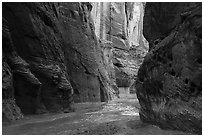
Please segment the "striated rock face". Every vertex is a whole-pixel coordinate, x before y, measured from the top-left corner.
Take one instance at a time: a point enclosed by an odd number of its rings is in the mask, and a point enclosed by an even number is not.
[[[110,82],[108,73],[106,69],[107,65],[105,61],[105,56],[102,52],[102,44],[96,38],[94,30],[94,25],[91,18],[91,13],[92,6],[88,3],[3,3],[3,52],[4,56],[3,71],[3,102],[5,102],[9,99],[13,100],[13,105],[14,109],[9,115],[19,115],[15,117],[18,118],[22,116],[21,111],[25,114],[29,113],[64,112],[73,111],[72,105],[73,101],[77,102],[92,101],[107,101],[117,93],[117,86]],[[3,110],[7,109],[8,105],[3,105]],[[11,117],[7,114],[5,113],[6,117]]]
[[[140,65],[148,49],[148,44],[142,34],[143,29],[143,23],[144,7],[143,3],[127,2],[107,2],[101,3],[97,2],[95,3],[91,3],[93,7],[92,14],[93,19],[95,26],[95,32],[97,37],[102,40],[110,43],[109,46],[105,46],[110,49],[111,59],[114,66],[116,80],[117,86],[122,87],[130,87],[133,82],[134,77],[136,77],[137,72]]]
[[[145,22],[147,30],[143,31],[149,42],[153,41],[161,36],[165,37],[155,45],[146,56],[143,63],[138,72],[138,78],[136,82],[137,96],[141,106],[140,113],[140,117],[142,121],[158,125],[163,128],[167,128],[174,129],[201,134],[202,130],[202,30],[202,8],[201,3],[173,3],[170,4],[166,3],[147,3],[146,6],[147,16]],[[169,9],[174,9],[175,12],[171,14]],[[154,29],[154,31],[148,31],[148,28]],[[160,28],[154,27],[160,25]],[[180,12],[182,8],[184,11]],[[178,9],[174,8],[178,6]],[[156,16],[161,18],[154,17]]]

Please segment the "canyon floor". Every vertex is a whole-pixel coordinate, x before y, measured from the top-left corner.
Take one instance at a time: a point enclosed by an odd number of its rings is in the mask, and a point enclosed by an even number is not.
[[[139,114],[139,103],[137,99],[135,94],[128,94],[126,90],[120,88],[120,98],[115,99],[107,103],[76,103],[75,106],[76,109],[75,112],[69,113],[53,114],[33,115],[25,116],[25,118],[12,123],[3,123],[2,134],[9,134],[38,135],[47,134],[54,135],[52,134],[59,135],[88,135],[86,134],[93,135],[142,135],[146,134],[152,135],[156,135],[161,134],[165,135],[188,134],[179,131],[163,130],[156,126],[147,124],[140,121]]]

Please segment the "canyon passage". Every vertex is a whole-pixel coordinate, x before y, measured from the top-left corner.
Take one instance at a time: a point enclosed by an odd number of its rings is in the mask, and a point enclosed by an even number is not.
[[[12,3],[2,2],[2,134],[14,134],[38,135],[42,134],[87,135],[149,135],[202,134],[202,2],[196,2],[122,2],[22,2]]]

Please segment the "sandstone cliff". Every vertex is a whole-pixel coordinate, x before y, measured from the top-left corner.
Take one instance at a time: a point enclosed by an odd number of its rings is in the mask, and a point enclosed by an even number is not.
[[[105,101],[110,100],[113,96],[117,94],[117,87],[114,82],[110,82],[106,63],[102,52],[103,44],[99,43],[95,35],[94,29],[94,25],[91,18],[91,14],[92,6],[88,3],[3,3],[3,53],[4,57],[3,62],[3,114],[9,119],[13,119],[22,117],[21,111],[25,114],[29,113],[64,112],[73,111],[72,104],[74,102],[97,101]],[[9,109],[13,112],[8,112],[6,109]]]
[[[116,82],[119,87],[130,87],[133,82],[134,77],[136,77],[138,69],[141,64],[146,53],[148,49],[148,44],[142,34],[143,28],[144,3],[128,2],[105,2],[101,3],[97,2],[96,3],[92,3],[93,7],[92,13],[92,17],[95,25],[95,31],[96,35],[101,41],[105,41],[105,43],[110,43],[105,46],[110,54],[109,58],[113,61],[110,62],[111,66],[115,71]]]
[[[147,3],[145,8],[144,25],[144,35],[150,43],[151,50],[146,56],[143,63],[138,72],[138,78],[136,82],[137,96],[141,106],[140,113],[140,117],[142,121],[158,125],[163,128],[167,128],[181,130],[188,132],[193,132],[199,134],[202,132],[202,8],[201,3]]]

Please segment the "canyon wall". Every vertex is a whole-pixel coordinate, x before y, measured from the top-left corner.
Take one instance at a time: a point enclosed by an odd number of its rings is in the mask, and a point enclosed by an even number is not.
[[[105,59],[105,55],[102,51],[105,43],[100,43],[95,34],[94,25],[91,16],[92,5],[89,3],[81,3],[3,3],[3,30],[3,45],[2,43],[3,51],[3,115],[6,119],[18,119],[23,117],[22,113],[25,114],[37,114],[49,112],[66,112],[75,111],[72,106],[73,102],[100,101],[107,101],[119,93],[116,85],[110,76],[107,68],[108,64]]]
[[[129,2],[94,2],[96,3],[91,3],[93,7],[91,14],[95,25],[95,30],[96,36],[104,43],[108,43],[105,46],[106,50],[105,52],[110,56],[106,58],[110,60],[110,67],[115,70],[116,83],[118,87],[129,87],[132,85],[137,74],[138,69],[142,62],[145,55],[146,55],[148,48],[148,43],[145,39],[142,33],[143,29],[144,4],[145,3]]]
[[[146,56],[142,65],[139,70],[136,82],[137,96],[141,106],[140,111],[140,118],[142,121],[158,125],[163,128],[167,128],[200,134],[202,133],[202,3],[146,3],[144,19],[144,35],[150,44],[150,51]]]

